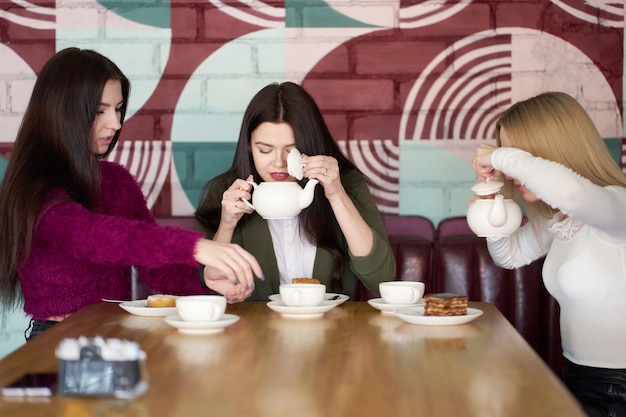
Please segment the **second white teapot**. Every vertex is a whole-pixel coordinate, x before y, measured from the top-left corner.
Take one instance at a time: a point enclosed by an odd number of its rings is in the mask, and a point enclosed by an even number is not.
[[[520,207],[511,199],[506,199],[500,194],[496,194],[494,198],[480,198],[473,201],[470,205],[467,212],[467,221],[470,228],[478,237],[508,237],[520,227],[522,219],[522,213]],[[497,181],[491,181],[483,183],[478,183],[471,188],[479,196],[486,196],[498,193],[504,183]]]

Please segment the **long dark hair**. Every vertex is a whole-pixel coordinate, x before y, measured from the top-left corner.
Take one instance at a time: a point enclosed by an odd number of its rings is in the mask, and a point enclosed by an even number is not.
[[[334,157],[338,162],[342,180],[345,173],[358,169],[342,152],[331,134],[317,105],[309,93],[299,85],[291,82],[273,83],[263,88],[253,97],[245,112],[233,161],[230,169],[216,178],[223,179],[227,188],[236,178],[246,178],[252,173],[255,183],[263,180],[255,168],[251,150],[251,133],[261,124],[265,122],[275,123],[286,122],[292,127],[297,149],[306,155],[325,155]],[[333,285],[339,289],[345,261],[340,249],[341,234],[330,204],[326,198],[322,187],[316,187],[313,203],[299,214],[300,223],[306,235],[311,242],[330,251],[334,257],[333,276]],[[218,227],[221,215],[221,206],[211,203],[208,198],[211,187],[216,180],[207,182],[203,190],[199,207],[196,213],[196,220],[205,227],[214,230]],[[247,214],[240,221],[238,227],[245,223]],[[303,187],[308,180],[303,178],[300,183]],[[219,196],[224,191],[220,189]]]
[[[53,189],[64,189],[69,198],[92,210],[100,190],[100,176],[98,160],[104,158],[113,150],[120,133],[118,129],[106,153],[94,156],[92,138],[93,123],[100,107],[104,86],[108,80],[120,80],[122,89],[123,101],[121,112],[121,124],[124,120],[130,87],[129,80],[112,61],[94,51],[69,48],[57,53],[49,59],[40,72],[19,130],[5,174],[0,187],[0,228],[3,237],[0,241],[0,302],[9,307],[15,307],[21,299],[17,270],[20,264],[29,254],[33,235],[46,198]]]

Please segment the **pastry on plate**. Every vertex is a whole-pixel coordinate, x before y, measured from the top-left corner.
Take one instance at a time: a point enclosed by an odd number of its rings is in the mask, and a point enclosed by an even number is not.
[[[163,294],[156,294],[148,296],[147,301],[147,307],[163,308],[172,307],[176,307],[176,296]]]
[[[318,279],[312,278],[292,278],[292,283],[295,284],[300,284],[304,283],[309,284],[320,284],[320,282]]]
[[[453,316],[466,315],[468,302],[466,296],[450,293],[437,293],[424,296],[425,305],[424,310],[424,316]]]

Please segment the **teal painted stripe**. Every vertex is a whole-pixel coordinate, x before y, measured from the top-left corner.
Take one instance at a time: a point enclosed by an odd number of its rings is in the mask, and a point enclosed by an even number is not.
[[[206,182],[227,170],[231,166],[236,146],[236,142],[173,142],[172,145],[174,167],[187,197],[193,206],[197,207],[199,200],[201,191]]]
[[[161,28],[165,28],[169,29],[171,25],[171,9],[169,0],[142,0],[140,4],[136,3],[132,5],[126,4],[117,0],[98,0],[98,3],[107,9],[129,20],[151,26]]]
[[[328,5],[328,3],[322,0],[285,0],[285,9],[286,13],[285,20],[285,24],[287,28],[298,28],[302,27],[311,28],[345,28],[368,27],[379,27],[356,20],[339,12]]]
[[[622,149],[622,139],[620,138],[617,138],[613,139],[606,139],[604,140],[607,147],[611,155],[618,165],[620,165]]]

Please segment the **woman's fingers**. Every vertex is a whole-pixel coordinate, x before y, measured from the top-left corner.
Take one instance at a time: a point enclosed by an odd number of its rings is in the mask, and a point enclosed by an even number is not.
[[[232,245],[233,251],[227,252],[218,260],[223,263],[222,267],[224,268],[225,272],[234,275],[238,283],[248,288],[254,288],[254,276],[262,277],[262,271],[256,259],[250,254],[237,245]]]
[[[486,181],[492,178],[499,176],[501,174],[496,170],[495,170],[491,163],[491,156],[493,152],[497,147],[490,145],[483,144],[478,147],[472,160],[472,167],[476,173],[477,177],[480,181]]]
[[[251,198],[250,190],[252,186],[247,181],[252,181],[252,176],[249,176],[247,180],[237,179],[231,185],[223,194],[221,203],[222,207],[222,221],[231,224],[236,224],[244,214],[251,214],[254,210],[246,204],[243,200],[249,201]]]
[[[254,275],[263,277],[262,271],[257,261],[251,254],[235,244],[230,244],[216,242],[206,239],[200,239],[196,245],[195,258],[199,263],[216,269],[220,271],[226,279],[233,283],[243,285],[248,288],[254,288]]]
[[[342,192],[343,188],[338,163],[336,159],[332,157],[323,155],[311,156],[303,155],[304,167],[304,174],[306,178],[318,180],[324,190],[326,197],[329,198]]]
[[[246,290],[243,286],[234,284],[226,279],[212,278],[207,278],[205,273],[205,282],[208,287],[213,290],[221,294],[226,297],[229,303],[241,302],[248,298],[252,292],[251,290]],[[206,270],[209,268],[205,268],[205,272]]]

